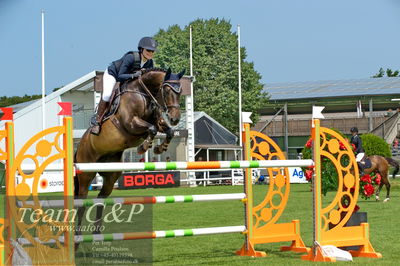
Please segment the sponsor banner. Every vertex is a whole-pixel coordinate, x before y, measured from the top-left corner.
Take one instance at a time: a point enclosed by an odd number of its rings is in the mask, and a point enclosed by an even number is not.
[[[173,187],[180,187],[180,171],[167,171],[165,172],[141,172],[123,173],[118,180],[118,189],[127,189],[148,188]]]
[[[38,183],[38,193],[60,192],[64,191],[64,177],[63,172],[54,172],[48,173],[44,172],[41,176]],[[28,178],[27,177],[26,182],[30,187],[32,192],[32,188],[33,178]],[[17,184],[21,183],[22,182],[22,178],[21,176],[17,176]]]
[[[306,183],[309,181],[307,181],[301,168],[299,167],[288,167],[289,171],[290,181],[290,183]]]

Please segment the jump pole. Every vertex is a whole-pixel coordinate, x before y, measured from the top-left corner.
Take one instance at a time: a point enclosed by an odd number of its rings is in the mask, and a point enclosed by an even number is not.
[[[264,168],[287,167],[300,167],[313,165],[313,161],[308,159],[306,160],[263,160],[253,161],[249,160],[239,161],[218,161],[196,162],[158,162],[136,163],[75,163],[75,171],[77,174],[85,172],[104,172],[127,171],[144,171],[167,170],[187,170],[210,169],[223,169],[254,168]]]
[[[163,196],[138,196],[118,198],[105,198],[83,199],[74,199],[74,207],[90,207],[96,205],[111,206],[117,204],[125,205],[138,204],[162,204],[181,203],[202,202],[211,201],[234,200],[242,200],[246,198],[246,195],[243,193],[229,193],[225,194],[213,194],[191,195]],[[44,208],[53,207],[64,207],[64,200],[43,200],[39,202],[40,206]],[[28,201],[27,204],[33,204],[33,202]]]

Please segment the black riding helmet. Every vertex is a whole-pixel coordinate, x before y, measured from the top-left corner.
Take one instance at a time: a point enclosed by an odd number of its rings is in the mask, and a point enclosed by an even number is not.
[[[358,128],[356,127],[352,127],[350,130],[351,133],[355,133],[354,132],[358,133]]]
[[[157,43],[153,38],[149,37],[144,37],[139,41],[138,45],[138,49],[140,52],[143,48],[147,50],[156,51],[157,45]]]

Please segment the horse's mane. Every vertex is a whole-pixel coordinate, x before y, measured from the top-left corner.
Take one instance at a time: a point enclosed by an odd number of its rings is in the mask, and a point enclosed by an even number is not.
[[[161,68],[150,68],[142,70],[142,75],[143,75],[147,74],[151,72],[157,72],[166,73],[167,71],[165,69]],[[121,84],[121,89],[125,89],[128,85],[128,84],[132,82],[137,83],[138,79],[134,79],[136,80],[129,80],[125,82],[123,82],[122,86]]]
[[[161,68],[147,68],[149,69],[145,69],[142,71],[142,75],[145,74],[146,74],[150,72],[161,72],[166,73],[167,71],[165,69]]]

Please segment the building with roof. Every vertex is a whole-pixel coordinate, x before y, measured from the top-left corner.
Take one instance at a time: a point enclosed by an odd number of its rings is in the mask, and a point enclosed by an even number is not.
[[[264,89],[270,96],[269,103],[260,110],[262,117],[254,129],[262,132],[275,139],[282,148],[288,152],[290,158],[295,158],[309,136],[310,132],[310,124],[312,105],[325,106],[323,113],[326,119],[322,120],[321,124],[326,127],[335,128],[346,134],[350,134],[350,127],[357,126],[361,134],[371,132],[384,138],[388,143],[392,143],[398,133],[398,109],[400,105],[400,77],[384,77],[379,78],[321,81],[278,83],[265,84]]]

